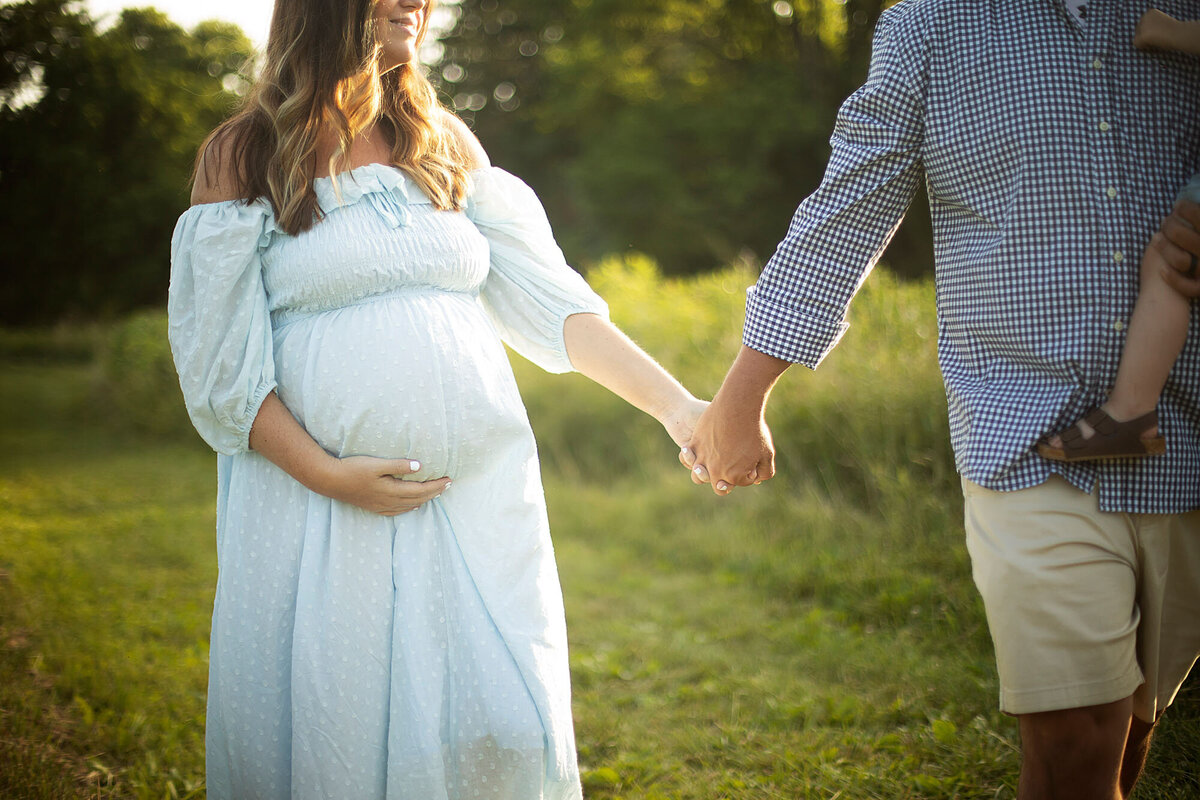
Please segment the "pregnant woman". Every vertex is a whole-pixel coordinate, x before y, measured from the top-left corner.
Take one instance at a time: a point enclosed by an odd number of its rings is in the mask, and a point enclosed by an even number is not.
[[[572,727],[564,616],[532,436],[501,341],[552,372],[579,370],[659,419],[677,443],[684,443],[704,406],[607,322],[605,305],[564,262],[536,196],[521,181],[492,166],[467,127],[441,107],[413,60],[430,16],[426,0],[276,0],[264,69],[243,110],[216,130],[201,150],[192,205],[177,225],[171,248],[170,339],[189,411],[200,434],[219,452],[217,534],[219,573],[211,637],[207,745],[208,796],[214,800],[274,798],[526,800],[581,797]]]

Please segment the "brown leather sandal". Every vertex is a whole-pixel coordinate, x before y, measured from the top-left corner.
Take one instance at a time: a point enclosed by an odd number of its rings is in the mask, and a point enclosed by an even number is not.
[[[1116,421],[1101,409],[1096,408],[1083,419],[1095,432],[1089,437],[1085,437],[1078,423],[1057,434],[1062,442],[1062,447],[1055,447],[1050,444],[1049,437],[1043,437],[1037,444],[1037,452],[1046,459],[1068,462],[1143,457],[1166,453],[1166,439],[1160,434],[1150,437],[1142,437],[1143,432],[1158,426],[1157,413],[1153,411],[1137,418],[1121,422]]]

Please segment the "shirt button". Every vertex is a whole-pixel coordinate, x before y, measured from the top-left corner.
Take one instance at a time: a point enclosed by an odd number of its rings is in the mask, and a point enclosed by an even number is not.
[[[1112,325],[1113,330],[1119,332],[1123,331],[1126,328],[1125,323],[1121,320],[1115,320]]]
[[[1113,259],[1115,262],[1120,263],[1124,261],[1124,255],[1122,251],[1117,251],[1113,253]]]
[[[1094,69],[1098,70],[1103,68],[1103,61],[1098,57],[1093,60],[1092,65]]]
[[[1103,120],[1099,122],[1099,130],[1102,132],[1107,132],[1110,128],[1110,124]]]
[[[1111,199],[1117,197],[1117,189],[1114,187],[1109,187],[1106,191],[1107,197]]]

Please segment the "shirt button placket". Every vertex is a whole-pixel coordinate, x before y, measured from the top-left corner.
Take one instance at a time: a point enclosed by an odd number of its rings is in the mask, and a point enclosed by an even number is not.
[[[1115,180],[1117,160],[1113,151],[1118,144],[1110,134],[1112,129],[1111,96],[1102,73],[1106,65],[1102,55],[1097,55],[1092,58],[1090,65],[1094,76],[1093,81],[1098,113],[1095,124],[1099,172],[1097,177],[1102,195],[1101,216],[1113,223],[1114,214],[1119,216],[1120,208],[1117,202],[1119,191]],[[1116,302],[1117,291],[1109,294],[1108,309],[1104,325],[1108,335],[1119,339],[1127,328],[1127,324]],[[1103,271],[1114,288],[1122,283],[1124,254],[1120,249],[1112,248],[1113,242],[1107,248],[1109,268]],[[1114,227],[1110,224],[1105,227],[1111,231]]]

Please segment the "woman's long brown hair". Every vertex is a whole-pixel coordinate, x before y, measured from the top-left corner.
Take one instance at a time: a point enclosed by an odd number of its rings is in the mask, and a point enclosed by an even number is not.
[[[204,155],[216,150],[235,179],[237,194],[249,203],[263,196],[271,203],[278,227],[292,236],[311,227],[321,214],[311,182],[316,174],[319,133],[331,127],[339,142],[328,162],[329,173],[335,176],[348,167],[351,141],[375,123],[391,144],[391,162],[411,177],[439,209],[462,209],[467,191],[467,162],[444,118],[446,112],[437,100],[433,87],[414,63],[404,64],[381,75],[378,63],[380,47],[374,16],[375,0],[276,0],[262,72],[239,110],[210,134],[201,148],[196,168],[212,169],[214,160]],[[417,39],[418,46],[426,34],[433,0],[428,0]]]

